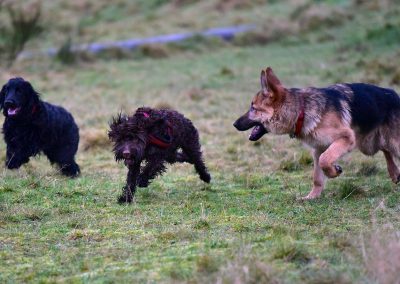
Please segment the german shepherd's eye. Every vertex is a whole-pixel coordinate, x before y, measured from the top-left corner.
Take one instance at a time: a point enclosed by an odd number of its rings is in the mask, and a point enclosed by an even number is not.
[[[250,111],[258,111],[255,107],[254,109],[253,102],[250,107]]]

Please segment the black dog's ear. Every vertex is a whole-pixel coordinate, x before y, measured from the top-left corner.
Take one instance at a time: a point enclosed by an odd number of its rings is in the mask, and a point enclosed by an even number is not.
[[[21,78],[23,81],[24,91],[29,94],[31,99],[30,102],[31,106],[36,105],[39,103],[40,97],[39,99],[39,94],[33,87],[30,83],[29,81],[24,80]]]
[[[0,92],[0,110],[4,108],[4,103],[6,95],[6,88],[7,84],[3,85],[3,86]]]

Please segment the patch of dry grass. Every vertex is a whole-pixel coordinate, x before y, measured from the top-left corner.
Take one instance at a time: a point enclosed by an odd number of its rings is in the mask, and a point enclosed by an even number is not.
[[[102,148],[111,149],[111,144],[108,138],[107,129],[102,129],[88,128],[90,129],[81,130],[80,132],[81,148],[82,150],[86,151],[93,148]]]
[[[382,226],[375,226],[372,232],[367,234],[362,243],[362,254],[365,267],[369,275],[378,283],[387,284],[398,283],[400,276],[400,231],[391,224],[387,224]]]

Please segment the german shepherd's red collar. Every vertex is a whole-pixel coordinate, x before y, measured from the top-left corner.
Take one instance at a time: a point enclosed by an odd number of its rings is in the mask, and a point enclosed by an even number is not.
[[[394,160],[400,160],[400,99],[395,91],[369,84],[357,83],[332,85],[325,88],[286,88],[275,75],[272,69],[269,67],[261,72],[261,89],[252,100],[249,111],[239,118],[234,125],[240,132],[253,128],[249,137],[250,141],[256,141],[269,132],[276,134],[287,134],[300,140],[312,148],[314,163],[313,185],[312,189],[305,199],[313,199],[320,196],[323,191],[326,177],[334,178],[342,174],[342,168],[335,162],[345,154],[357,148],[366,155],[373,155],[379,151],[383,152],[386,159],[389,175],[394,183],[398,183],[400,179],[400,171]]]

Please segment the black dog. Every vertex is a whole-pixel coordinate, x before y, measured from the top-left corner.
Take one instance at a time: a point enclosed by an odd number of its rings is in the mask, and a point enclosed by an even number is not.
[[[59,165],[63,174],[72,177],[79,175],[80,169],[76,163],[74,157],[78,149],[79,137],[79,130],[71,114],[61,107],[41,101],[38,94],[33,88],[29,82],[21,78],[12,78],[3,87],[0,93],[0,108],[3,108],[3,113],[6,118],[3,125],[4,138],[7,145],[6,162],[6,166],[10,169],[17,169],[23,164],[28,162],[30,157],[38,154],[42,152],[46,155],[52,164],[55,163]]]
[[[110,125],[109,138],[114,144],[114,150],[116,161],[124,160],[125,164],[128,168],[127,184],[124,188],[123,193],[118,199],[119,203],[131,202],[135,193],[136,185],[140,187],[147,187],[150,181],[166,170],[164,163],[187,162],[193,164],[197,172],[202,180],[209,183],[211,178],[203,161],[201,152],[198,132],[189,119],[186,118],[181,114],[175,111],[163,109],[158,110],[149,108],[139,108],[132,117],[121,115],[113,119]],[[146,164],[141,168],[142,161],[146,161]]]

